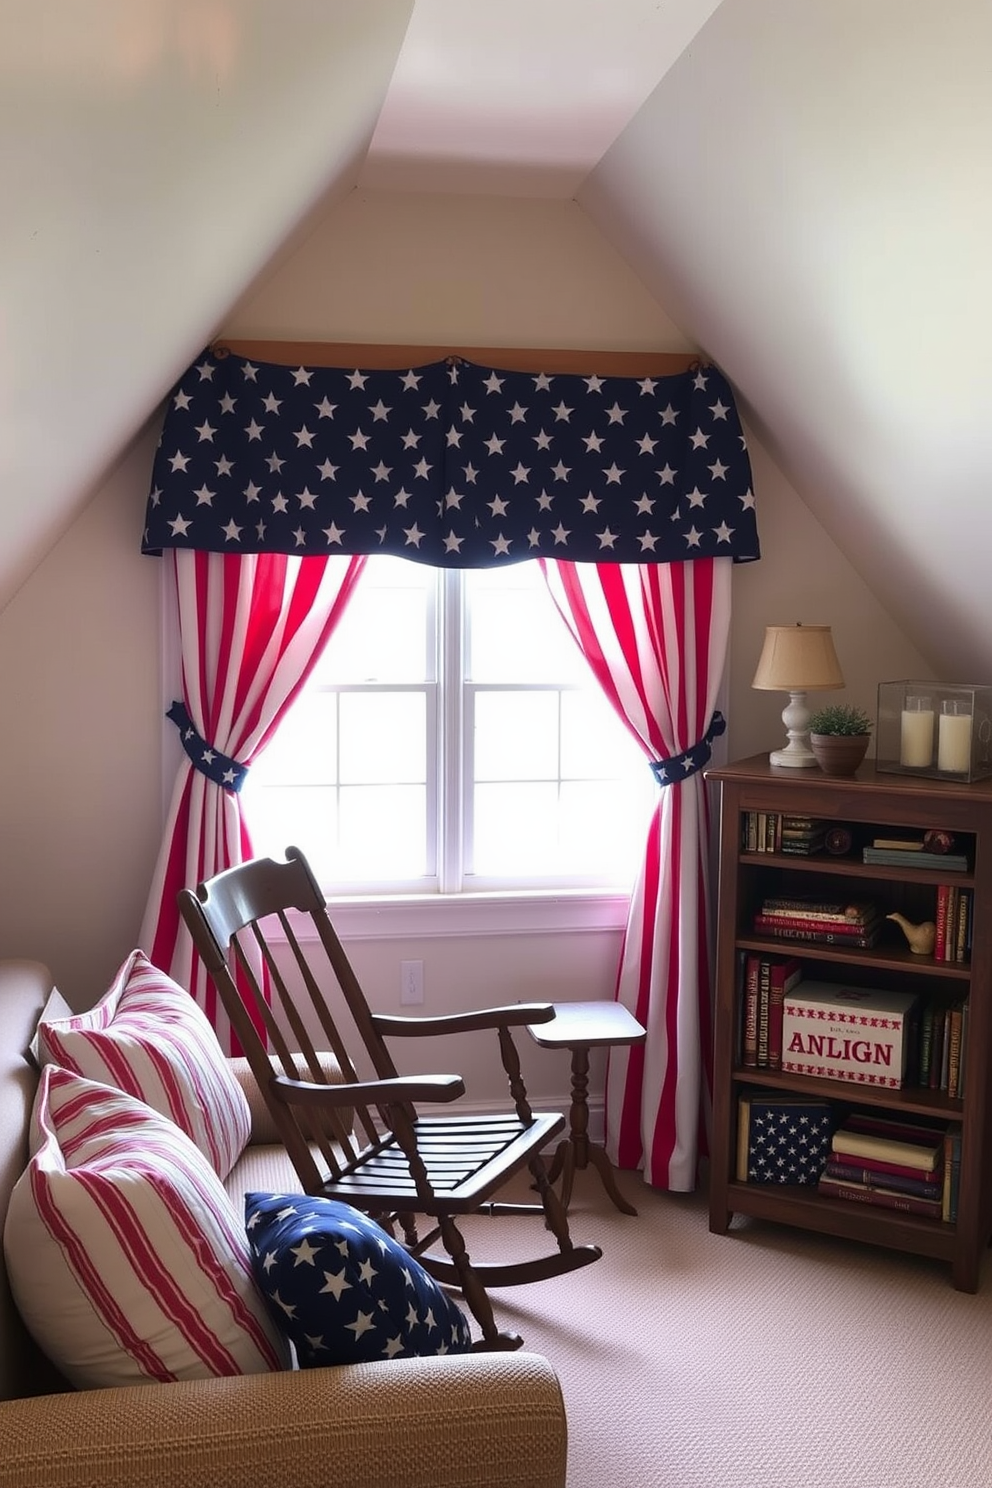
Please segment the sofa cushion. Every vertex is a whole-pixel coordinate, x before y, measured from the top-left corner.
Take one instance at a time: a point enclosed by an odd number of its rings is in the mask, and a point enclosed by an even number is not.
[[[32,1116],[34,1155],[13,1190],[3,1235],[10,1286],[22,1317],[34,1339],[70,1382],[80,1388],[274,1371],[290,1365],[289,1349],[271,1320],[253,1277],[251,1256],[240,1218],[207,1160],[172,1122],[128,1095],[50,1065],[43,1069]]]
[[[418,1262],[369,1217],[343,1203],[318,1197],[252,1192],[245,1197],[246,1225],[258,1284],[269,1301],[273,1315],[295,1346],[300,1367],[466,1352],[471,1348],[471,1333],[465,1314]]]
[[[140,949],[129,954],[102,1000],[88,1012],[55,1020],[42,1019],[38,1032],[40,1063],[53,1063],[98,1083],[109,1085],[135,1097],[176,1123],[208,1158],[220,1178],[226,1177],[249,1140],[251,1119],[247,1100],[204,1013],[182,986],[154,967]]]

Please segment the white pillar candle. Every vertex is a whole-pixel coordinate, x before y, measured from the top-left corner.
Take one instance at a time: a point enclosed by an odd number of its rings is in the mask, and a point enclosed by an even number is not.
[[[915,768],[929,767],[932,760],[934,724],[934,714],[932,709],[917,709],[905,708],[901,715],[901,735],[900,762],[903,766]]]
[[[969,773],[971,758],[972,720],[970,713],[942,712],[939,720],[937,769],[951,773],[964,774]]]

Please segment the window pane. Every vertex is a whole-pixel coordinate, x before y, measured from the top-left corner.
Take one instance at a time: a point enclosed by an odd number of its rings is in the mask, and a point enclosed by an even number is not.
[[[341,779],[344,784],[426,782],[426,700],[423,693],[340,693],[340,758]]]
[[[477,875],[526,879],[560,874],[561,854],[558,844],[558,788],[556,784],[524,784],[477,785],[474,796],[474,841],[471,871]]]
[[[425,877],[430,871],[427,849],[426,822],[426,789],[422,786],[344,787],[341,792],[340,819],[340,849],[332,879],[339,881],[355,879],[387,882]]]
[[[558,739],[559,717],[557,692],[505,692],[475,691],[474,696],[475,725],[474,736],[474,780],[515,780],[558,779]]]
[[[466,675],[475,682],[549,682],[587,684],[590,675],[588,668],[552,601],[537,563],[522,563],[508,570],[471,570],[464,573],[468,617]]]
[[[293,705],[273,739],[250,769],[245,791],[268,781],[292,780],[301,783],[330,784],[335,782],[337,765],[337,699],[336,694],[304,690]]]
[[[337,808],[336,791],[332,788],[298,788],[289,786],[260,789],[252,798],[249,819],[254,855],[282,859],[286,846],[295,845],[305,853],[319,879],[324,879],[333,872],[337,834]]]
[[[636,771],[641,766],[647,775],[649,765],[643,753],[597,688],[596,692],[566,692],[562,694],[562,775],[566,778],[615,778],[626,770]]]
[[[561,850],[564,863],[571,865],[568,870],[576,874],[600,876],[603,881],[624,883],[631,879],[645,845],[652,791],[657,791],[651,779],[651,789],[642,788],[640,783],[593,781],[564,783],[561,790]]]
[[[369,560],[339,623],[315,669],[314,680],[339,684],[362,682],[419,682],[433,675],[431,635],[436,570],[407,561],[382,557]]]

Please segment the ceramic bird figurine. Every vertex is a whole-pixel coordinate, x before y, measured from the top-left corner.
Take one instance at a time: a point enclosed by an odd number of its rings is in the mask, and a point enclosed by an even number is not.
[[[936,928],[933,921],[925,921],[915,925],[900,913],[890,913],[885,917],[899,924],[906,938],[910,950],[914,955],[931,955],[935,946]]]

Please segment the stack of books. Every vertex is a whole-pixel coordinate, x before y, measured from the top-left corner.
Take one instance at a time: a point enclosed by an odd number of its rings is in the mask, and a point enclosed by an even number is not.
[[[944,1092],[952,1098],[961,1099],[964,1093],[964,1080],[967,1058],[967,1039],[969,1020],[969,1005],[967,1000],[948,1003],[935,1000],[924,1004],[917,1010],[916,1023],[911,1042],[911,1059],[907,1074],[907,1083]]]
[[[764,899],[754,921],[754,930],[761,935],[784,939],[845,946],[852,948],[868,948],[875,944],[881,931],[883,918],[877,905],[871,901],[844,901],[799,897],[770,897]]]
[[[741,1061],[744,1067],[778,1069],[782,1066],[782,1046],[784,998],[801,980],[803,972],[801,963],[794,957],[748,953],[744,960],[742,1015]]]
[[[823,851],[828,824],[826,820],[809,816],[795,815],[782,815],[780,852],[786,855],[803,856],[810,856]]]
[[[818,1182],[818,1191],[824,1196],[917,1214],[938,1220],[952,1221],[956,1216],[956,1188],[960,1159],[960,1132],[875,1113],[853,1113],[834,1131],[827,1160]]]
[[[968,868],[968,857],[962,853],[938,853],[926,850],[923,838],[875,837],[871,845],[863,847],[863,861],[867,864],[934,869],[946,869],[951,872],[965,872]]]
[[[935,960],[963,963],[970,959],[972,924],[973,890],[953,884],[942,884],[937,887],[935,926],[936,932],[933,955]]]
[[[773,853],[800,856],[809,856],[823,850],[828,824],[824,819],[783,813],[749,810],[741,814],[741,847],[744,852]]]
[[[815,1187],[829,1155],[831,1135],[836,1121],[835,1111],[831,1103],[788,1092],[756,1090],[740,1095],[738,1111],[737,1182]]]

